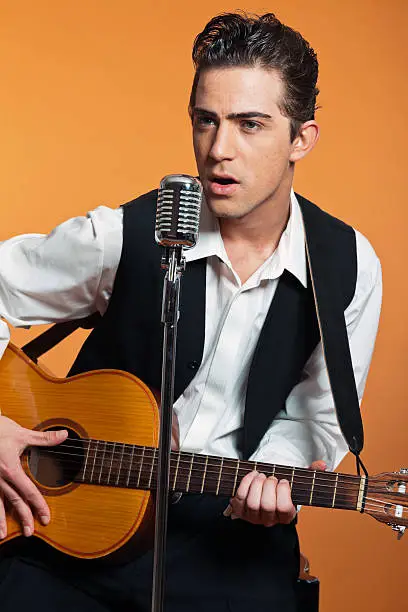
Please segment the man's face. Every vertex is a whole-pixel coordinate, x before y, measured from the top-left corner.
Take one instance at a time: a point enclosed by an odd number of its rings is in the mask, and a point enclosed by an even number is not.
[[[281,114],[278,104],[282,96],[283,86],[277,73],[257,67],[208,68],[201,73],[196,92],[195,105],[192,111],[194,148],[199,175],[202,182],[208,205],[216,216],[227,218],[241,218],[266,203],[273,201],[273,197],[280,193],[289,192],[292,179],[291,154],[293,147],[290,141],[290,120]]]

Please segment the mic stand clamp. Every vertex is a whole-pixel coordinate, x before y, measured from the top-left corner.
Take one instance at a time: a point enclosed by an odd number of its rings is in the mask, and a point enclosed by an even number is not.
[[[176,349],[177,325],[179,314],[180,277],[185,268],[185,259],[181,247],[166,247],[162,258],[161,267],[167,270],[164,282],[161,320],[164,326],[160,421],[160,428],[158,458],[158,469],[156,493],[155,534],[153,569],[152,612],[163,612],[164,606],[165,566],[170,470],[172,422],[172,416],[174,396],[175,361]]]

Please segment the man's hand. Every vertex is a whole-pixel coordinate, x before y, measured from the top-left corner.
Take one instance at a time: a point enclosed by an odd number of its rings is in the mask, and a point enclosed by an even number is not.
[[[29,446],[56,446],[67,438],[68,432],[64,430],[58,431],[38,432],[23,428],[10,419],[4,416],[0,416],[0,539],[6,538],[7,532],[5,503],[12,507],[20,521],[23,528],[24,535],[28,536],[32,535],[34,528],[33,510],[45,526],[50,520],[50,510],[44,498],[34,484],[25,473],[21,466],[20,457],[23,451]]]
[[[274,477],[268,477],[264,474],[254,471],[247,474],[242,480],[236,492],[235,497],[230,500],[230,504],[224,514],[233,518],[240,518],[254,524],[258,524],[270,527],[279,523],[288,524],[293,520],[297,512],[291,498],[291,490],[288,480],[278,480]],[[322,461],[316,461],[309,467],[314,470],[326,470],[326,464]]]

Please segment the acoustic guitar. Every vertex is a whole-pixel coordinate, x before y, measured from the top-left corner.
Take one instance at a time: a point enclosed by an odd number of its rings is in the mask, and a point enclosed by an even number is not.
[[[70,437],[60,445],[51,448],[31,447],[22,454],[22,467],[46,498],[51,510],[52,521],[46,527],[35,521],[35,535],[62,552],[76,557],[92,559],[109,555],[122,547],[151,521],[152,493],[155,489],[159,422],[158,409],[154,396],[145,384],[131,374],[115,370],[94,371],[65,379],[54,378],[41,370],[19,349],[10,344],[0,362],[0,405],[2,413],[25,427],[42,431],[59,428],[67,429]],[[185,493],[210,493],[217,495],[233,496],[243,476],[254,469],[290,482],[294,504],[362,511],[393,527],[401,536],[408,523],[407,469],[368,477],[276,465],[184,452],[171,452],[170,486],[173,491]],[[7,515],[8,541],[21,535],[20,525],[11,515]]]

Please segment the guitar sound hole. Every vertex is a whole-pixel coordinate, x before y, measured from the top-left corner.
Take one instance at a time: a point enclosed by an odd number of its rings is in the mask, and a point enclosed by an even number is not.
[[[65,427],[69,433],[68,438],[62,443],[57,446],[51,447],[32,447],[29,452],[28,462],[30,471],[35,479],[44,486],[52,488],[57,488],[65,486],[71,483],[75,480],[83,465],[84,455],[83,442],[77,433],[69,428]],[[53,427],[49,429],[64,429],[61,427]]]

